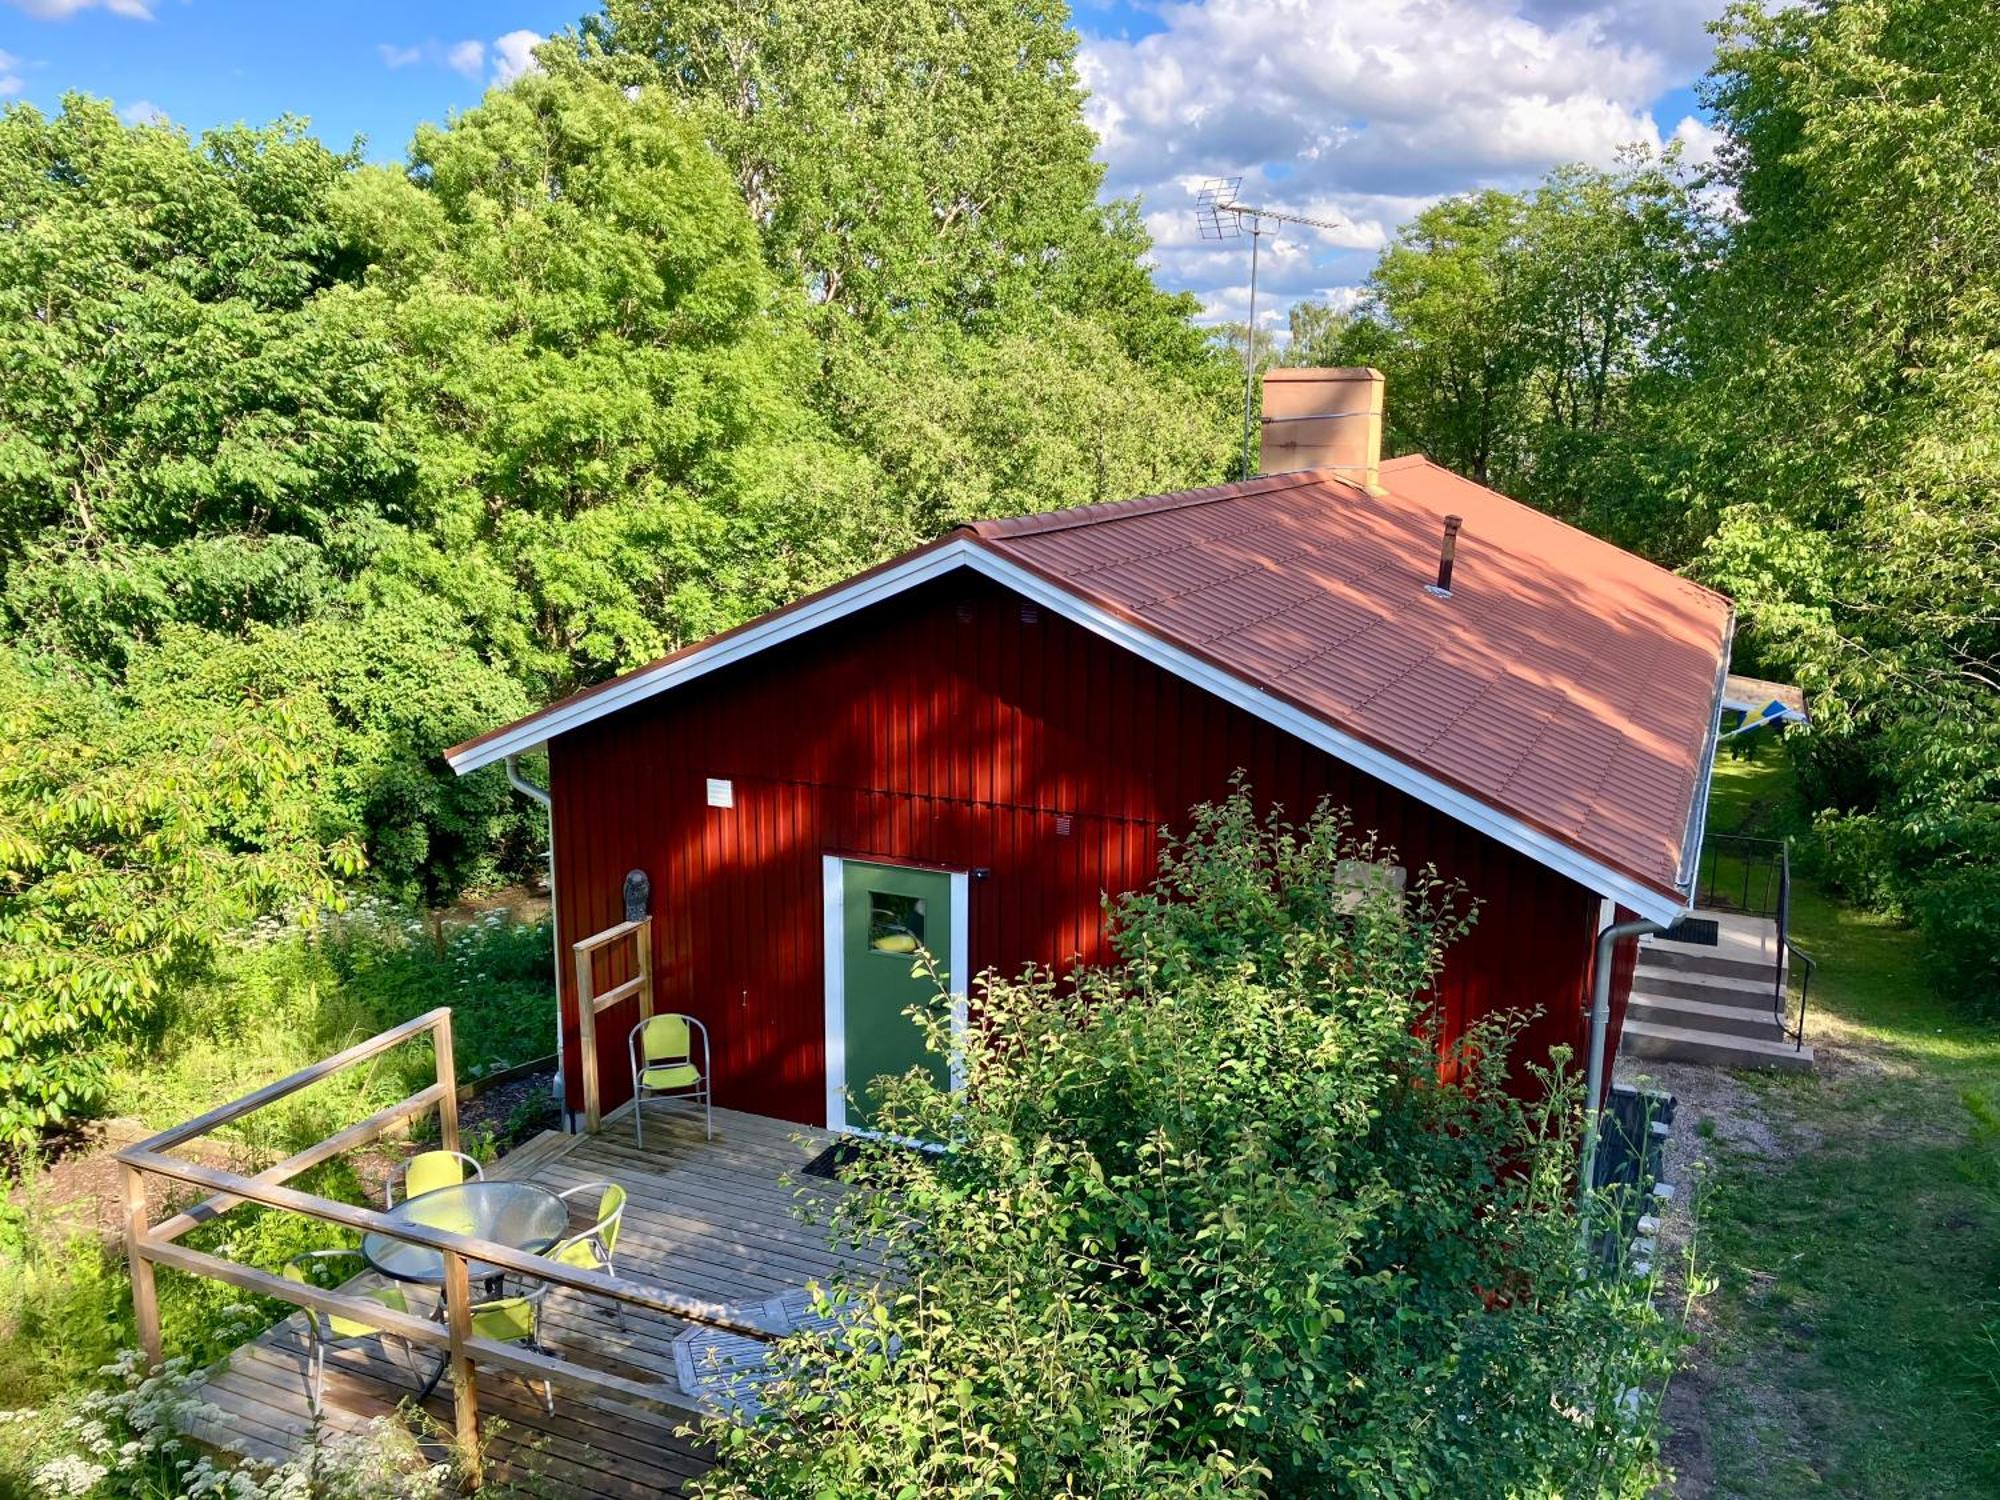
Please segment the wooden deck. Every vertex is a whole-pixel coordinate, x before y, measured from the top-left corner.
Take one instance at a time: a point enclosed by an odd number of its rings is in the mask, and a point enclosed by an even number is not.
[[[537,1182],[557,1192],[598,1178],[620,1182],[630,1195],[617,1252],[618,1275],[723,1303],[767,1309],[798,1304],[802,1287],[843,1275],[867,1277],[880,1267],[870,1256],[832,1251],[818,1227],[801,1224],[793,1212],[801,1194],[831,1196],[843,1188],[799,1170],[827,1141],[821,1133],[760,1116],[716,1110],[714,1141],[705,1141],[698,1119],[656,1106],[646,1117],[646,1148],[635,1147],[629,1119],[621,1111],[596,1136],[547,1133],[499,1161],[486,1175]],[[563,1497],[635,1497],[677,1493],[709,1465],[702,1447],[675,1430],[717,1402],[712,1376],[696,1375],[688,1390],[686,1345],[677,1375],[676,1342],[691,1326],[629,1305],[616,1309],[567,1289],[555,1289],[546,1300],[545,1343],[562,1358],[637,1379],[662,1382],[683,1413],[678,1417],[557,1386],[555,1416],[546,1415],[538,1392],[498,1370],[481,1372],[479,1390],[488,1478]],[[276,1463],[300,1451],[311,1430],[304,1377],[307,1345],[302,1315],[294,1315],[238,1350],[208,1377],[200,1395],[216,1410],[192,1425],[191,1436],[245,1456]],[[332,1431],[355,1431],[412,1399],[435,1358],[390,1338],[329,1347],[325,1389],[325,1425]],[[452,1431],[451,1386],[446,1380],[425,1404],[429,1422],[404,1409],[400,1421],[435,1440]]]

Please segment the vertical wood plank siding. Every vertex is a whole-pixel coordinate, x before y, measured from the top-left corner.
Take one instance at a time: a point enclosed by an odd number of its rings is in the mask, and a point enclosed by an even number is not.
[[[563,944],[620,921],[623,876],[641,867],[653,880],[658,1007],[702,1018],[714,1040],[717,1105],[818,1125],[824,1122],[821,854],[842,853],[988,872],[969,886],[973,971],[1104,959],[1101,900],[1151,879],[1161,825],[1183,826],[1190,805],[1226,794],[1232,772],[1244,770],[1259,801],[1301,817],[1326,795],[1416,867],[1430,863],[1482,900],[1478,925],[1450,954],[1437,997],[1447,1045],[1473,1020],[1506,1008],[1535,1013],[1520,1044],[1529,1057],[1579,1040],[1598,899],[1563,877],[978,576],[963,573],[934,583],[555,740],[550,747]],[[601,1021],[605,1108],[630,1096],[625,1034],[637,1017],[612,1010]],[[707,777],[733,781],[734,808],[706,806]],[[619,954],[603,955],[600,989],[630,977]],[[562,1005],[574,1036],[574,981],[565,974]],[[582,1096],[572,1048],[568,1086],[573,1108]]]

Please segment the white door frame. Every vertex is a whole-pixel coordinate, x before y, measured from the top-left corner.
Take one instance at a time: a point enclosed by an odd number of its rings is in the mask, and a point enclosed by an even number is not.
[[[825,988],[825,1061],[827,1129],[836,1133],[875,1136],[878,1132],[848,1124],[845,1048],[844,942],[844,867],[850,863],[947,874],[949,880],[952,937],[945,975],[951,1007],[950,1023],[955,1044],[964,1035],[968,1014],[966,979],[969,969],[969,875],[967,871],[948,870],[891,859],[823,854],[823,964]],[[949,1061],[949,1083],[954,1091],[964,1086],[962,1048],[955,1045]]]

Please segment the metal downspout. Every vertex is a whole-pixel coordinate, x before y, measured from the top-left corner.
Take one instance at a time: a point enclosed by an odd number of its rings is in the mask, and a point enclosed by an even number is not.
[[[556,1068],[551,1089],[559,1105],[563,1129],[567,1132],[571,1128],[570,1113],[567,1107],[565,1075],[565,1040],[560,998],[563,974],[557,902],[555,832],[551,794],[520,774],[517,753],[505,756],[505,772],[510,785],[518,792],[540,805],[548,816],[547,878],[549,894],[552,943],[552,969],[557,999],[556,1014]]]
[[[1584,1136],[1578,1176],[1577,1205],[1580,1222],[1584,1219],[1593,1182],[1598,1148],[1614,948],[1623,937],[1667,931],[1662,925],[1647,919],[1639,918],[1607,925],[1598,935],[1594,962],[1587,1073]],[[1587,1242],[1589,1229],[1585,1222],[1582,1230]]]

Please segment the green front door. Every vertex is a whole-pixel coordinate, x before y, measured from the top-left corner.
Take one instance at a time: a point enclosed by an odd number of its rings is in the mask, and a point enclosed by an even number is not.
[[[901,1075],[917,1065],[926,1068],[943,1087],[949,1084],[946,1061],[927,1049],[917,1023],[906,1013],[914,1004],[934,1008],[944,1004],[932,979],[915,971],[917,950],[929,951],[941,971],[948,969],[953,949],[952,877],[947,873],[849,861],[842,862],[842,965],[844,1081],[849,1095],[845,1121],[850,1129],[870,1129],[876,1104],[872,1081],[884,1075]],[[947,974],[950,988],[957,989],[958,976]]]

